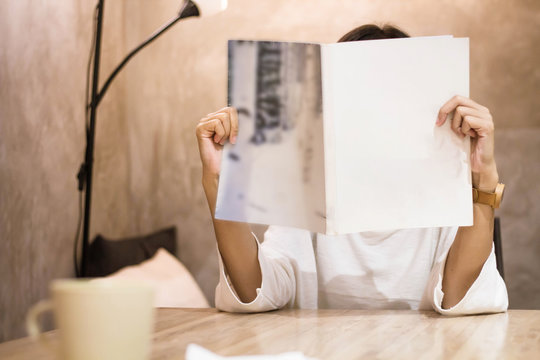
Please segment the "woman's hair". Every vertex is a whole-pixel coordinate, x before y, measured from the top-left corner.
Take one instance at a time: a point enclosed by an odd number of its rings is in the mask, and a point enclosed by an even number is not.
[[[403,31],[396,27],[388,24],[382,26],[382,28],[377,25],[373,24],[367,24],[358,27],[350,31],[341,37],[337,42],[348,42],[352,41],[373,40],[381,39],[404,38],[409,37],[409,35]]]

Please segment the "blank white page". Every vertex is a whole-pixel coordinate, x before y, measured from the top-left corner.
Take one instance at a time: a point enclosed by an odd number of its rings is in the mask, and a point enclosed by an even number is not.
[[[325,132],[325,159],[328,224],[326,233],[349,233],[363,231],[422,227],[461,226],[472,225],[472,203],[470,169],[470,142],[468,137],[462,140],[451,131],[449,122],[439,129],[435,124],[439,108],[455,94],[469,96],[469,61],[468,38],[427,37],[423,38],[380,40],[323,45],[322,50],[322,66]]]

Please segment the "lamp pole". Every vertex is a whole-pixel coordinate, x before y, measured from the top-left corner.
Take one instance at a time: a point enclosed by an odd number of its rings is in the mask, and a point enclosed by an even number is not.
[[[98,93],[101,42],[103,18],[104,12],[104,0],[98,0],[95,46],[93,64],[92,88],[91,93],[90,116],[90,122],[86,130],[86,143],[85,160],[80,169],[84,172],[84,190],[85,194],[84,209],[83,238],[81,264],[81,276],[85,275],[87,266],[86,255],[88,252],[91,204],[92,186],[93,161],[95,130],[97,106],[96,101]],[[78,180],[81,181],[81,175]],[[81,183],[78,188],[81,189]]]
[[[155,32],[146,40],[130,52],[111,73],[102,87],[98,92],[99,82],[100,54],[101,49],[102,29],[104,10],[104,0],[98,0],[97,9],[97,19],[95,37],[95,47],[93,57],[93,69],[91,99],[90,104],[85,105],[90,108],[90,118],[88,126],[85,125],[86,129],[86,147],[84,163],[81,166],[77,176],[79,181],[79,190],[85,192],[84,209],[83,235],[81,261],[81,267],[80,276],[86,276],[87,272],[87,257],[89,245],[90,219],[91,211],[92,189],[93,162],[97,108],[100,102],[113,80],[120,71],[133,56],[180,20],[189,17],[200,15],[198,8],[191,0],[184,0],[183,4],[178,14],[167,23]]]

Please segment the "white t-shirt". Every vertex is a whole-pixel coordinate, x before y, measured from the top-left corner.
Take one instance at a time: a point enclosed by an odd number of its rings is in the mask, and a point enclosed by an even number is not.
[[[506,285],[498,272],[493,248],[478,277],[461,301],[450,309],[442,309],[442,281],[446,257],[457,232],[457,228],[429,228],[398,230],[382,232],[367,232],[335,236],[313,233],[304,230],[286,227],[270,226],[265,234],[265,240],[261,245],[257,239],[258,257],[262,274],[262,285],[257,291],[257,296],[250,304],[240,301],[225,271],[220,257],[220,280],[216,289],[216,307],[221,310],[235,312],[261,312],[285,307],[313,309],[318,308],[375,309],[405,309],[422,310],[433,309],[442,314],[455,315],[506,311],[508,304]]]

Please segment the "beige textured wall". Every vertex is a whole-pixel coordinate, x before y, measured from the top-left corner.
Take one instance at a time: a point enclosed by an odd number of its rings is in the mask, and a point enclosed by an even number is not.
[[[86,63],[91,39],[93,1],[53,0],[47,1],[13,0],[0,2],[0,173],[0,341],[25,335],[23,326],[24,316],[30,305],[47,296],[47,289],[50,279],[73,276],[72,245],[76,228],[78,203],[77,185],[75,178],[84,152],[84,91]],[[99,171],[112,173],[110,167],[115,167],[114,175],[125,163],[126,147],[122,148],[121,137],[105,136],[103,130],[113,134],[120,132],[122,121],[107,122],[108,118],[123,119],[123,89],[121,79],[100,108],[103,122],[99,125],[98,146],[109,144],[109,148],[117,147],[114,154],[107,154],[108,162],[99,166]],[[103,44],[103,71],[108,73],[124,53],[122,31],[124,12],[120,3],[112,1],[108,4],[105,25],[108,33]],[[115,194],[118,206],[129,206],[125,197]],[[122,216],[115,220],[120,224],[128,222]]]
[[[509,187],[500,215],[502,219],[505,263],[511,306],[517,308],[540,308],[540,234],[540,116],[537,105],[540,94],[540,73],[537,66],[540,60],[540,2],[533,0],[500,1],[356,0],[230,0],[229,10],[214,17],[184,20],[138,55],[116,80],[99,109],[93,211],[93,232],[115,237],[145,233],[173,224],[179,228],[179,256],[193,273],[211,301],[217,278],[217,267],[213,232],[200,182],[200,168],[193,128],[201,116],[226,104],[226,39],[241,38],[331,42],[354,26],[369,22],[393,22],[414,36],[445,34],[471,37],[471,96],[491,109],[497,128],[497,156],[501,177]],[[90,40],[92,1],[79,0],[45,1],[0,1],[0,33],[2,37],[0,52],[0,312],[1,324],[0,341],[24,335],[21,323],[28,306],[46,295],[47,282],[52,278],[72,276],[71,251],[77,213],[77,196],[74,178],[83,154],[83,106],[85,69]],[[174,14],[178,7],[177,0],[130,1],[108,0],[105,15],[102,80],[125,53]]]

